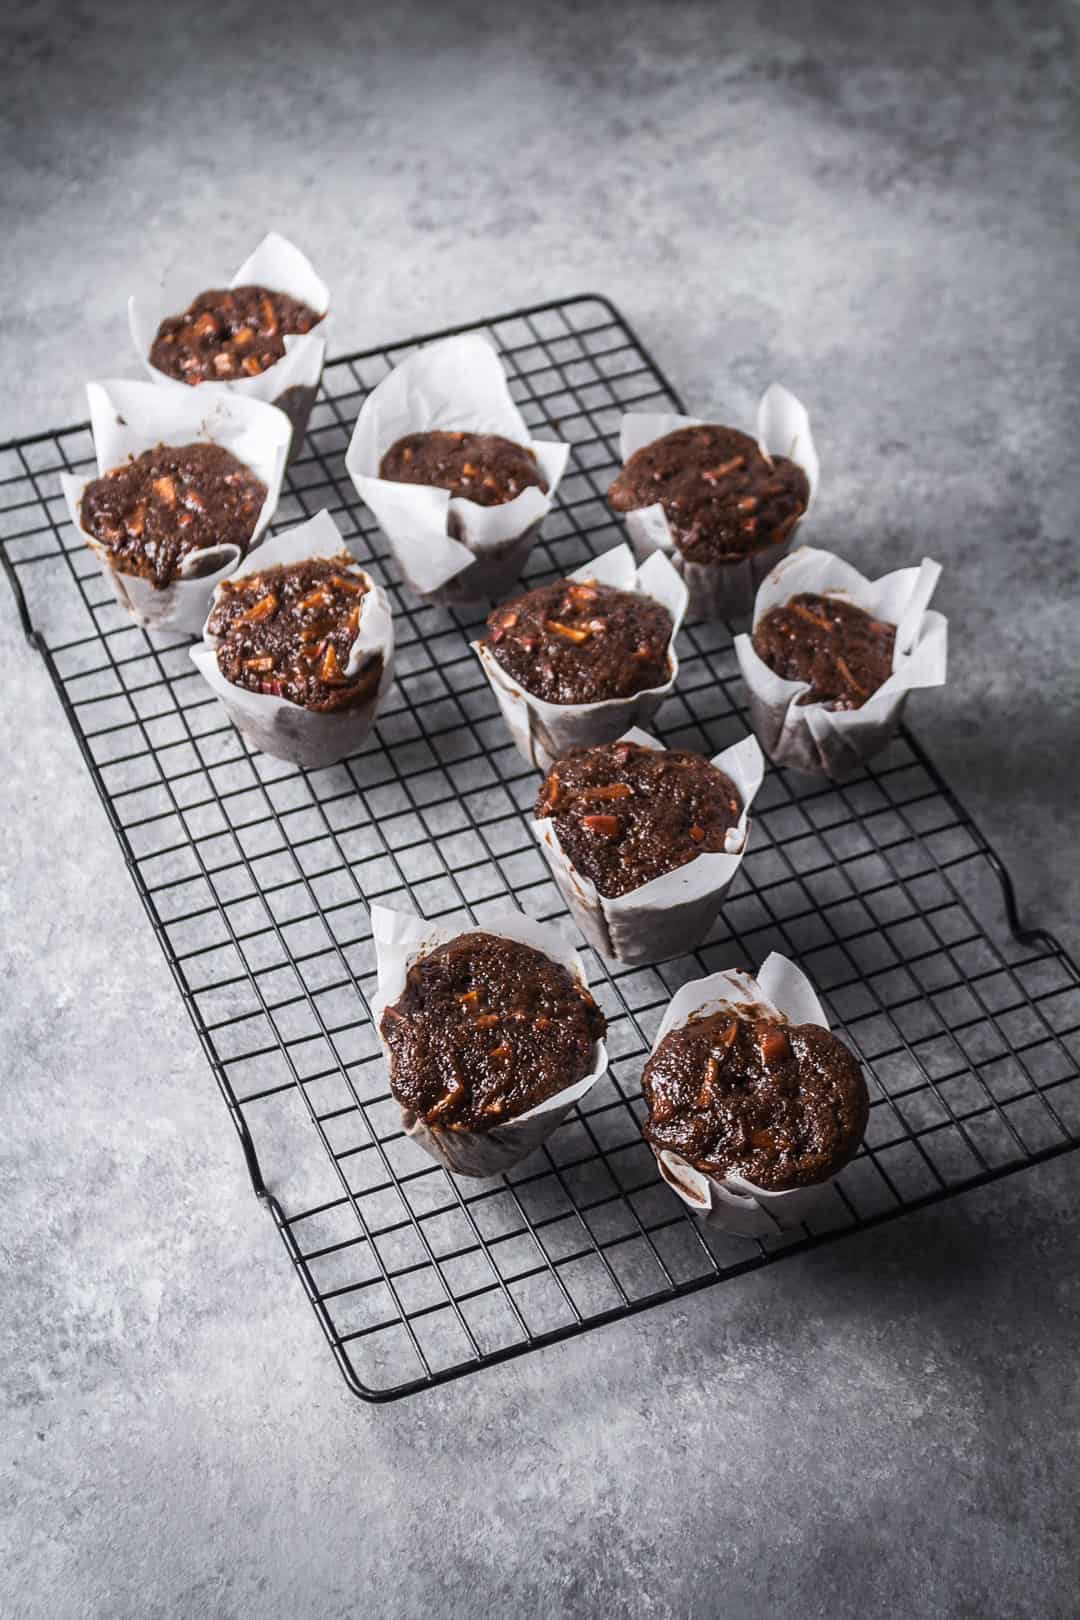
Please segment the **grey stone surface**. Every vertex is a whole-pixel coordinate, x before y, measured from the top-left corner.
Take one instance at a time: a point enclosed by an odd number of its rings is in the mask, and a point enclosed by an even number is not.
[[[0,1331],[4,1408],[0,1479],[0,1613],[23,1617],[459,1616],[1075,1616],[1080,1511],[1076,1164],[1068,1158],[842,1244],[385,1410],[349,1398],[245,1174],[216,1092],[55,699],[1,589],[0,1053]],[[819,533],[873,570],[929,551],[944,562],[954,661],[947,695],[920,704],[918,729],[1014,869],[1026,910],[1077,947],[1077,589],[1076,38],[1067,4],[860,7],[838,4],[472,5],[143,7],[129,4],[21,7],[3,23],[5,297],[0,436],[82,418],[85,378],[132,371],[123,306],[129,287],[183,259],[195,280],[237,260],[264,223],[287,227],[333,282],[341,347],[357,347],[592,286],[619,301],[695,408],[743,417],[763,382],[779,375],[811,403],[824,469]]]

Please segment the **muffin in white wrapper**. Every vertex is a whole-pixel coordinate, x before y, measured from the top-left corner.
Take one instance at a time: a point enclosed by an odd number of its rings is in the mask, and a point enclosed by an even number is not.
[[[675,687],[679,669],[674,645],[687,607],[686,586],[665,556],[654,555],[638,566],[628,545],[623,544],[581,566],[567,577],[572,581],[597,583],[652,598],[669,610],[673,623],[669,647],[670,677],[664,684],[628,696],[581,704],[556,704],[532,695],[502,667],[485,641],[472,642],[518,751],[530,763],[543,771],[569,749],[617,740],[632,725],[649,722]]]
[[[277,405],[288,416],[293,431],[289,459],[299,454],[322,375],[329,339],[329,291],[301,250],[279,233],[269,232],[228,282],[228,286],[260,285],[303,302],[323,317],[311,332],[284,336],[285,355],[259,375],[223,380],[206,380],[194,386],[166,374],[152,364],[149,357],[161,321],[184,311],[199,294],[220,281],[194,287],[185,272],[173,273],[156,292],[129,297],[129,329],[141,364],[154,384],[187,392],[221,392]]]
[[[511,397],[502,365],[493,347],[477,333],[442,340],[412,354],[383,379],[363,403],[346,455],[346,467],[359,494],[374,514],[386,536],[407,586],[419,597],[444,603],[465,603],[503,596],[513,588],[552,504],[569,456],[569,446],[563,442],[531,439],[526,422]],[[386,480],[379,475],[383,456],[398,440],[409,434],[436,431],[496,434],[532,451],[547,485],[546,492],[531,486],[504,504],[486,507],[441,488]]]
[[[363,705],[324,713],[313,711],[282,697],[249,690],[229,682],[220,671],[216,654],[218,639],[204,628],[203,643],[191,649],[191,658],[213,690],[241,735],[253,748],[277,758],[312,769],[330,765],[358,751],[368,736],[383,698],[392,683],[394,647],[393,619],[385,593],[355,561],[342,567],[365,581],[368,587],[361,599],[360,627],[344,671],[346,678],[353,678],[374,653],[382,656],[382,672],[375,696]],[[348,549],[329,513],[322,511],[300,526],[273,537],[227,577],[237,579],[279,565],[286,565],[312,558],[335,559]]]
[[[826,1198],[835,1176],[814,1184],[776,1192],[758,1188],[737,1174],[719,1178],[704,1174],[675,1152],[653,1146],[661,1176],[681,1200],[707,1225],[738,1235],[768,1237],[800,1225]],[[829,1023],[809,980],[793,962],[775,952],[768,956],[755,978],[739,970],[720,972],[682,986],[671,1000],[652,1044],[653,1053],[668,1033],[696,1017],[752,1005],[790,1025],[815,1024],[828,1031]]]
[[[803,547],[781,561],[762,584],[755,603],[754,626],[772,609],[783,606],[799,593],[834,594],[897,628],[891,676],[858,710],[831,711],[823,703],[801,704],[799,698],[811,689],[807,682],[786,680],[769,668],[754,650],[751,633],[739,634],[733,642],[741,671],[749,689],[751,722],[763,749],[774,763],[835,779],[844,779],[889,744],[900,723],[910,690],[944,684],[947,675],[947,618],[927,607],[941,573],[940,565],[929,559],[870,581],[838,556],[823,550]]]
[[[500,914],[473,927],[447,926],[430,922],[420,917],[373,904],[370,914],[378,968],[378,990],[371,1003],[372,1016],[389,1069],[390,1055],[380,1031],[383,1012],[404,993],[407,971],[414,961],[465,933],[482,932],[530,946],[565,968],[584,988],[588,987],[581,959],[557,928],[534,920],[522,913]],[[402,1106],[402,1122],[405,1133],[450,1172],[473,1177],[490,1177],[504,1171],[536,1151],[607,1070],[608,1058],[604,1040],[597,1040],[589,1072],[573,1084],[533,1108],[486,1132],[438,1129]]]
[[[796,533],[813,506],[819,482],[819,462],[811,433],[808,413],[799,400],[784,387],[773,382],[766,390],[757,407],[757,441],[763,455],[784,455],[803,469],[809,482],[807,509],[779,543],[727,563],[704,564],[686,559],[677,546],[663,506],[659,503],[622,513],[637,557],[644,558],[659,550],[668,556],[685,581],[689,592],[688,616],[693,620],[736,619],[750,617],[758,584],[792,545]],[[703,419],[668,413],[629,413],[622,418],[620,429],[620,452],[624,466],[636,451],[678,429],[704,425]]]
[[[706,852],[620,896],[601,896],[592,880],[577,871],[560,843],[554,821],[548,817],[532,821],[532,827],[566,904],[589,944],[604,956],[629,965],[641,965],[694,951],[705,939],[719,914],[724,894],[736,875],[749,841],[750,808],[763,779],[764,761],[756,739],[750,735],[712,758],[711,764],[729,777],[739,794],[743,806],[737,825],[727,832],[724,852]],[[661,752],[663,746],[646,732],[633,727],[619,739]]]
[[[99,477],[160,444],[177,447],[196,442],[212,442],[230,451],[266,485],[267,493],[247,547],[247,555],[258,545],[278,505],[291,431],[287,417],[274,407],[238,396],[206,395],[191,388],[168,392],[144,382],[108,380],[86,385]],[[62,472],[61,485],[71,520],[97,557],[118,600],[140,626],[200,635],[216,585],[235,570],[243,552],[232,543],[189,551],[180,562],[179,577],[160,589],[149,578],[119,571],[108,548],[82,525],[80,508],[84,492],[93,479]]]

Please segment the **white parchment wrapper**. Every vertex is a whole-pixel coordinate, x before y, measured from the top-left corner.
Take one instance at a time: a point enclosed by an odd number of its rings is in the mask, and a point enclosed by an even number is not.
[[[500,664],[485,641],[472,642],[518,750],[529,763],[544,771],[571,748],[615,741],[629,726],[650,721],[674,688],[679,673],[675,642],[685,613],[687,597],[685,585],[666,557],[655,554],[638,567],[629,546],[623,544],[584,564],[567,577],[572,581],[595,582],[652,598],[666,607],[674,622],[668,650],[671,674],[664,684],[626,697],[575,705],[550,703],[526,691]]]
[[[822,704],[799,705],[798,698],[810,689],[807,682],[784,680],[756,655],[750,633],[739,634],[734,641],[736,656],[750,692],[751,723],[764,751],[775,763],[841,780],[888,744],[898,728],[909,690],[944,684],[947,668],[947,619],[927,607],[941,573],[940,565],[930,559],[871,581],[833,553],[805,546],[782,560],[761,585],[755,602],[754,627],[766,613],[801,593],[836,594],[897,627],[891,677],[857,710],[832,712]]]
[[[581,960],[558,929],[518,913],[503,914],[470,927],[437,925],[419,917],[373,904],[370,913],[378,967],[378,990],[370,1005],[377,1033],[386,1006],[395,1003],[404,991],[407,972],[413,961],[465,933],[483,932],[531,946],[564,967],[584,986],[588,986]],[[597,1041],[592,1066],[582,1079],[558,1094],[488,1132],[439,1130],[402,1107],[402,1121],[405,1133],[447,1169],[463,1176],[489,1177],[508,1169],[538,1148],[606,1071],[608,1060],[605,1042]],[[378,1033],[389,1068],[391,1056]]]
[[[183,392],[219,392],[275,404],[287,414],[293,427],[290,460],[300,452],[328,349],[330,323],[328,290],[302,251],[278,232],[269,232],[228,282],[228,286],[258,285],[299,299],[324,317],[310,333],[284,336],[285,355],[259,376],[207,381],[194,386],[165,374],[149,362],[150,351],[163,318],[182,313],[200,293],[219,281],[193,287],[189,276],[182,271],[169,276],[157,291],[129,297],[129,329],[140,362],[154,384]]]
[[[717,918],[724,894],[738,870],[750,836],[750,808],[764,776],[764,760],[755,738],[750,734],[712,759],[711,763],[729,777],[739,793],[743,807],[738,823],[726,834],[725,852],[704,852],[686,864],[618,897],[601,896],[592,881],[577,871],[563,849],[552,818],[535,819],[531,826],[573,917],[590,945],[606,957],[630,965],[640,965],[691,952],[704,940]],[[663,752],[662,745],[646,732],[633,728],[618,739]]]
[[[688,585],[690,619],[734,619],[748,617],[753,609],[755,588],[791,546],[798,528],[812,509],[819,484],[820,468],[806,409],[797,398],[782,386],[773,382],[762,395],[757,412],[757,441],[764,455],[784,455],[804,469],[809,483],[808,507],[780,543],[728,564],[702,564],[686,560],[677,547],[662,505],[658,503],[623,514],[637,557],[644,558],[659,550],[669,557]],[[620,430],[620,451],[624,465],[637,450],[680,428],[703,425],[702,419],[667,413],[630,413],[623,417]]]
[[[528,426],[511,397],[501,362],[491,345],[479,334],[466,334],[437,342],[412,354],[379,383],[362,406],[346,456],[346,467],[358,492],[375,515],[390,544],[406,584],[418,597],[445,602],[467,602],[504,596],[513,587],[551,507],[569,455],[569,446],[563,442],[530,439]],[[381,479],[379,473],[382,457],[397,440],[413,432],[458,431],[500,435],[532,450],[548,486],[547,493],[531,487],[501,506],[485,507],[441,489]]]
[[[822,1201],[824,1192],[836,1177],[810,1186],[779,1192],[767,1191],[734,1174],[721,1179],[705,1175],[673,1151],[654,1149],[662,1177],[682,1201],[703,1220],[718,1229],[746,1236],[769,1236],[799,1225]],[[653,1053],[669,1031],[685,1024],[691,1017],[756,1003],[792,1025],[812,1023],[828,1030],[829,1024],[808,979],[796,965],[775,951],[765,960],[756,978],[738,970],[721,972],[682,986],[671,1000],[652,1044]]]
[[[191,388],[168,392],[144,382],[109,380],[86,385],[99,477],[159,444],[181,446],[194,442],[213,442],[230,451],[268,487],[249,545],[248,554],[257,546],[278,505],[291,433],[289,420],[275,407],[237,396],[206,396]],[[160,590],[146,577],[119,572],[108,549],[83,527],[79,508],[90,479],[62,472],[61,484],[71,520],[100,562],[117,598],[139,625],[197,635],[201,631],[216,584],[234,570],[242,554],[232,543],[191,551],[182,560],[177,580]]]
[[[355,561],[342,569],[367,581],[368,589],[361,601],[360,630],[351,648],[345,674],[352,678],[373,653],[382,653],[383,669],[377,692],[367,704],[330,713],[317,713],[279,696],[253,692],[230,683],[219,671],[216,654],[218,640],[204,627],[203,644],[192,648],[190,656],[223,705],[236,728],[251,746],[266,754],[309,768],[325,767],[357,751],[368,736],[382,700],[392,683],[394,642],[392,614],[385,593]],[[234,580],[266,568],[316,557],[333,558],[348,550],[331,515],[323,510],[298,527],[273,537],[228,576]]]

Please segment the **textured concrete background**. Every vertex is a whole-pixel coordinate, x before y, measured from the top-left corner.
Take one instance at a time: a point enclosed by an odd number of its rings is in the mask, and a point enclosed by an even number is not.
[[[1066,1159],[865,1236],[395,1407],[369,1410],[350,1399],[246,1178],[214,1087],[42,669],[18,639],[12,603],[1,590],[0,1054],[0,1336],[4,1406],[0,1480],[0,1613],[10,1617],[483,1616],[1075,1617],[1080,1509],[1076,1163]],[[1077,60],[1070,6],[789,4],[280,6],[224,3],[156,16],[131,4],[22,6],[3,26],[5,296],[0,437],[82,418],[84,379],[130,370],[123,302],[131,285],[183,259],[195,281],[237,261],[268,223],[293,233],[333,283],[341,347],[357,347],[590,287],[621,303],[695,408],[741,418],[765,380],[778,375],[810,402],[825,472],[818,530],[873,571],[928,551],[944,561],[954,655],[948,696],[922,704],[918,728],[1013,867],[1028,912],[1076,945],[1077,493]]]

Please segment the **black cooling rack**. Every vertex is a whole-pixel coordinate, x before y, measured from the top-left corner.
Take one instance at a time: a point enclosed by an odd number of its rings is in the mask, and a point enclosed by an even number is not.
[[[345,474],[343,455],[363,395],[418,343],[412,341],[344,358],[328,366],[303,455],[292,468],[275,527],[286,527],[326,506],[394,601],[398,642],[395,691],[366,749],[340,766],[306,772],[247,751],[188,659],[188,641],[132,628],[65,514],[57,474],[93,464],[87,426],[14,442],[0,451],[0,553],[29,639],[46,664],[236,1127],[255,1191],[267,1206],[350,1388],[368,1400],[392,1399],[643,1309],[1077,1147],[1080,1130],[1080,977],[1052,936],[1020,929],[1008,874],[918,744],[907,734],[848,786],[814,786],[772,768],[756,803],[752,843],[713,940],[694,956],[612,973],[588,950],[585,965],[610,1022],[611,1071],[540,1152],[507,1175],[484,1183],[451,1177],[402,1136],[367,1008],[375,977],[366,903],[374,900],[465,923],[515,905],[544,920],[566,914],[526,822],[538,781],[510,746],[460,616],[413,602],[398,586],[381,539]],[[873,1102],[866,1142],[812,1225],[773,1241],[707,1236],[659,1179],[640,1134],[640,1069],[667,1000],[679,983],[725,966],[756,966],[773,947],[800,960],[822,994],[831,1020],[866,1062]],[[585,295],[481,323],[497,344],[530,427],[572,441],[573,459],[527,576],[566,572],[624,538],[602,499],[617,462],[617,422],[624,408],[681,408],[672,387],[608,301]],[[666,743],[713,753],[746,732],[743,692],[727,627],[697,624],[682,632],[680,685],[654,727]]]

